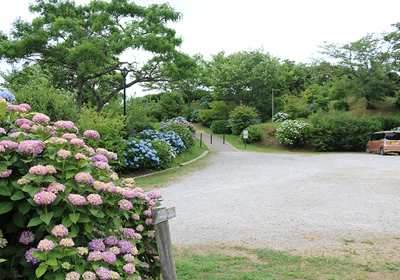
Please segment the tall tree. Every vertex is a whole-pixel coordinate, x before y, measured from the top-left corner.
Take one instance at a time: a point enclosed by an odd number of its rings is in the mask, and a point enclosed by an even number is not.
[[[364,97],[367,101],[367,108],[371,108],[372,101],[384,99],[387,94],[394,89],[394,83],[388,77],[388,73],[392,70],[391,47],[386,44],[380,38],[376,38],[373,34],[369,34],[355,42],[344,44],[333,44],[325,43],[321,48],[321,53],[326,55],[330,58],[335,60],[334,64],[341,66],[342,76],[347,78],[341,80],[342,84],[346,80],[346,86],[355,96]]]
[[[82,103],[83,90],[87,90],[94,96],[97,102],[97,111],[100,112],[103,106],[113,97],[123,89],[123,79],[119,71],[124,67],[128,68],[130,75],[126,84],[127,88],[139,83],[154,81],[167,81],[172,79],[165,74],[176,67],[174,60],[179,56],[175,48],[182,43],[181,38],[176,37],[175,31],[167,27],[167,23],[180,20],[181,14],[177,12],[167,4],[153,4],[146,7],[139,6],[126,0],[112,0],[108,2],[100,0],[93,0],[89,4],[76,6],[73,0],[37,0],[29,8],[31,12],[40,14],[31,22],[26,22],[21,19],[15,21],[9,37],[0,31],[0,59],[5,59],[10,63],[25,61],[37,63],[51,71],[55,85],[59,87],[74,88],[77,95],[76,99],[79,107]],[[121,61],[120,56],[128,50],[142,51],[150,58],[142,64],[139,60],[133,61]]]

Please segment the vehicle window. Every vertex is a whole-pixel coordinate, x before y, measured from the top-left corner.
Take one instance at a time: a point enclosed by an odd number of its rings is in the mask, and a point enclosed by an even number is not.
[[[374,133],[372,137],[371,138],[372,141],[374,141],[382,139],[382,133]]]
[[[395,132],[391,133],[386,133],[386,139],[389,140],[400,140],[400,134],[398,133],[394,133]]]

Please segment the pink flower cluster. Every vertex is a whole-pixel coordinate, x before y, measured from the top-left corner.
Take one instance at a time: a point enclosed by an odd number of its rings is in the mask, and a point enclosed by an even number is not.
[[[94,162],[93,166],[99,168],[97,169],[105,170],[109,171],[110,169],[110,165],[109,167],[108,163],[97,161],[99,162]]]
[[[83,160],[87,160],[87,156],[81,153],[76,153],[75,155],[75,159],[78,160],[82,159]]]
[[[12,170],[0,170],[0,178],[6,178],[8,177],[12,174]]]
[[[130,241],[124,240],[120,240],[118,244],[121,253],[129,253],[133,247],[134,247]]]
[[[87,196],[87,199],[91,205],[97,206],[103,203],[101,196],[98,194],[91,194]]]
[[[55,226],[54,226],[53,230],[51,232],[52,235],[58,237],[62,237],[67,236],[69,232],[68,231],[68,230],[64,225],[60,224]]]
[[[110,270],[101,266],[96,269],[96,274],[99,276],[100,280],[117,279],[121,278],[120,277],[120,275],[116,272]]]
[[[128,200],[127,199],[123,199],[119,201],[118,204],[121,210],[125,210],[128,211],[132,209],[133,207],[132,203]]]
[[[33,200],[38,204],[43,205],[48,205],[52,203],[56,198],[57,196],[52,192],[47,191],[44,191],[37,193],[33,196]]]
[[[161,192],[157,191],[151,191],[146,195],[149,197],[153,199],[161,199],[162,197],[162,196]]]
[[[65,238],[60,241],[60,245],[70,248],[74,246],[75,244],[72,238]]]
[[[76,146],[81,146],[79,147],[85,146],[85,144],[83,140],[78,138],[74,139],[72,139],[70,140],[70,144]]]
[[[7,134],[5,129],[4,128],[0,128],[0,133]]]
[[[68,196],[68,200],[74,205],[76,205],[80,206],[85,204],[86,202],[86,201],[85,197],[77,194],[71,194],[71,192]]]
[[[74,123],[71,121],[58,121],[54,123],[54,127],[57,128],[63,128],[69,131],[70,130],[74,128]]]
[[[14,137],[12,138],[18,139],[20,134],[21,134],[21,133],[25,135],[26,138],[27,134],[28,133],[22,132],[14,132],[10,134],[9,137]]]
[[[92,240],[89,244],[88,246],[90,250],[97,251],[105,251],[105,245],[102,239],[95,239],[97,238],[93,239]]]
[[[93,130],[86,130],[83,134],[84,138],[85,137],[96,139],[99,139],[100,137],[99,133],[97,131]]]
[[[123,267],[124,271],[129,274],[132,275],[135,273],[135,266],[131,263],[127,263],[129,264],[125,264]]]
[[[14,149],[18,148],[18,143],[16,142],[14,142],[10,140],[2,140],[1,142],[0,140],[0,145],[4,147],[6,149]]]
[[[78,280],[80,278],[80,274],[77,272],[76,271],[72,271],[72,272],[67,273],[65,279],[66,280]]]
[[[57,153],[58,156],[63,158],[64,159],[65,159],[69,156],[71,155],[71,151],[66,150],[62,149],[60,149]]]
[[[27,119],[21,118],[23,119],[18,119],[14,121],[16,122],[13,122],[17,125],[19,125],[26,124],[31,125],[31,121]]]
[[[67,140],[62,138],[56,137],[51,137],[48,141],[55,144],[62,144],[67,143]]]
[[[48,252],[54,249],[54,242],[46,239],[42,239],[44,240],[39,241],[37,248],[42,251],[47,252]]]
[[[90,271],[86,271],[86,272],[82,274],[82,278],[85,280],[95,280],[96,278],[96,274]]]
[[[30,231],[23,231],[21,234],[19,241],[21,243],[26,245],[34,241],[35,239],[35,235]]]
[[[33,116],[32,121],[34,122],[45,123],[49,123],[50,119],[48,116],[42,113],[37,113]]]
[[[29,169],[29,174],[32,175],[38,175],[45,176],[48,172],[47,168],[44,166],[39,164],[39,165],[34,166]]]
[[[64,192],[66,188],[66,186],[60,183],[54,182],[52,182],[47,189],[49,191],[54,193],[58,193],[60,191]]]
[[[89,174],[91,173],[83,172],[79,172],[81,173],[76,174],[74,177],[75,180],[80,183],[92,184],[94,180],[93,181],[93,177]]]
[[[39,154],[43,151],[44,147],[44,145],[41,141],[35,140],[24,140],[26,141],[21,141],[19,145],[18,146],[18,150],[21,152],[25,152],[31,154]]]
[[[73,133],[66,133],[62,135],[62,138],[65,139],[76,139],[77,137],[77,135]]]
[[[3,248],[7,245],[8,241],[4,238],[0,238],[0,248]]]

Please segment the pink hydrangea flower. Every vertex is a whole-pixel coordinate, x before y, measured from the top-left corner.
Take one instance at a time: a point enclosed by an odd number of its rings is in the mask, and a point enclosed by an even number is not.
[[[52,203],[56,198],[57,197],[54,193],[47,191],[41,191],[43,192],[36,193],[33,198],[33,199],[37,204],[44,205],[48,205]]]
[[[65,139],[74,139],[78,138],[76,134],[72,133],[66,133],[62,135],[62,138]]]
[[[107,263],[112,264],[116,261],[116,255],[113,253],[109,251],[107,251],[102,253],[103,255],[103,261]]]
[[[89,156],[95,155],[96,153],[94,149],[85,145],[84,148],[86,152],[87,152]]]
[[[90,173],[85,172],[81,172],[79,173],[74,176],[74,178],[77,182],[82,183],[82,182],[88,184],[90,184],[94,182],[93,178],[90,174]]]
[[[103,203],[103,202],[100,195],[96,194],[91,194],[87,196],[87,199],[91,205],[97,206]]]
[[[64,225],[60,224],[55,226],[54,225],[53,231],[52,229],[51,234],[57,237],[62,237],[67,236],[69,232],[68,230]]]
[[[47,141],[49,141],[55,144],[62,144],[67,143],[67,140],[62,138],[56,137],[52,137]]]
[[[136,228],[137,231],[142,232],[144,230],[144,226],[141,224],[139,224]]]
[[[8,177],[12,174],[12,170],[0,170],[0,178],[6,178]]]
[[[108,182],[110,183],[105,183],[103,189],[103,191],[110,193],[116,193],[117,188],[116,187],[112,182]]]
[[[134,238],[135,231],[133,230],[135,229],[129,228],[124,228],[121,230],[122,234],[123,234],[127,237],[130,238]]]
[[[112,279],[112,275],[110,270],[101,266],[96,269],[96,273],[99,277],[102,280],[108,279]]]
[[[32,127],[28,124],[22,124],[20,127],[20,129],[26,130],[30,130],[31,128]]]
[[[96,139],[99,139],[100,137],[99,133],[97,131],[93,130],[86,130],[83,134],[84,138],[85,137]]]
[[[25,152],[31,154],[40,154],[43,150],[45,146],[44,145],[41,141],[35,140],[23,140],[25,141],[21,141],[18,146],[18,150],[21,152]]]
[[[29,111],[24,107],[19,105],[10,105],[12,104],[9,105],[6,107],[7,111],[25,112]]]
[[[19,105],[20,107],[25,108],[27,111],[31,110],[31,106],[29,104],[23,103]]]
[[[70,129],[74,128],[74,123],[71,121],[58,121],[54,123],[54,127],[57,128],[62,128],[68,130],[72,130]]]
[[[82,274],[82,278],[85,280],[95,280],[96,278],[96,274],[90,271],[87,271]]]
[[[101,154],[98,154],[90,158],[92,160],[96,162],[103,162],[108,163],[108,160],[106,156],[105,158],[105,156]]]
[[[112,252],[116,255],[120,254],[120,249],[118,247],[114,246],[113,246],[109,248],[109,252],[110,251]]]
[[[95,190],[102,191],[104,189],[105,185],[105,183],[103,182],[98,181],[94,181],[93,184],[93,186]]]
[[[87,156],[81,153],[76,153],[75,155],[75,159],[78,160],[82,159],[83,160],[87,160]]]
[[[97,169],[105,170],[109,171],[110,169],[110,165],[109,167],[108,163],[97,161],[99,162],[94,162],[93,166],[99,168]]]
[[[49,123],[50,119],[48,116],[42,113],[37,113],[33,116],[32,121],[34,122],[45,123]]]
[[[77,194],[71,194],[71,192],[68,196],[68,200],[74,205],[76,205],[80,206],[85,204],[86,202],[86,201],[85,197]]]
[[[98,261],[102,260],[103,256],[102,252],[98,250],[94,250],[96,251],[89,252],[89,254],[87,260],[88,262],[93,261]]]
[[[145,224],[148,226],[152,225],[153,223],[153,222],[152,218],[148,218],[145,220]]]
[[[106,149],[101,148],[97,148],[96,151],[96,153],[101,154],[105,156],[109,153],[108,152]]]
[[[72,271],[72,272],[67,273],[65,279],[66,280],[78,280],[80,278],[80,274],[77,272],[76,271]]]
[[[145,210],[143,213],[144,216],[151,217],[152,216],[151,211],[152,210]]]
[[[83,140],[81,139],[75,138],[77,139],[72,139],[70,140],[70,144],[76,146],[83,146],[81,147],[85,146],[85,144]]]
[[[102,239],[100,239],[94,238],[96,239],[92,239],[90,243],[88,245],[89,249],[95,251],[95,250],[100,251],[105,251],[105,245]]]
[[[14,149],[18,148],[18,143],[16,142],[14,142],[10,140],[2,140],[1,142],[0,140],[0,145],[4,147],[6,149]]]
[[[31,121],[27,119],[21,118],[23,119],[18,119],[14,122],[16,125],[20,125],[25,124],[31,125]]]
[[[38,175],[45,176],[48,172],[47,168],[45,166],[41,165],[37,165],[32,167],[29,169],[29,174],[34,175]]]
[[[149,197],[153,199],[161,199],[162,197],[162,196],[161,192],[157,191],[151,191],[146,195]]]
[[[129,253],[131,253],[133,255],[137,255],[139,252],[136,246],[133,246],[133,249],[132,247]]]
[[[66,188],[66,186],[60,183],[56,182],[53,182],[49,185],[48,190],[49,191],[50,191],[54,193],[58,193],[60,191],[64,192]]]
[[[83,255],[81,256],[88,254],[88,249],[84,247],[77,247],[78,251],[78,254]]]
[[[106,156],[108,160],[109,159],[110,161],[110,159],[114,160],[118,160],[118,157],[116,153],[112,152],[108,152]]]
[[[30,231],[23,231],[21,234],[19,241],[21,243],[26,245],[34,241],[35,239],[35,235]]]
[[[26,137],[27,135],[27,133],[25,132],[14,132],[12,133],[8,136],[16,139],[20,138],[19,137],[19,136],[21,133],[25,135]]]
[[[123,270],[127,273],[131,275],[133,275],[135,272],[135,266],[131,263],[127,263],[129,264],[125,264],[123,267]]]
[[[24,185],[29,183],[30,181],[24,178],[22,178],[18,180],[17,183],[17,184]]]
[[[0,133],[7,134],[5,129],[4,128],[0,128]]]
[[[53,242],[49,240],[45,239],[44,239],[40,241],[39,242],[39,243],[37,247],[40,250],[46,252],[48,252],[54,249],[54,245],[55,246]]]
[[[57,153],[57,155],[63,158],[64,159],[65,159],[69,156],[71,155],[71,151],[66,150],[62,149],[60,149]]]
[[[122,185],[126,185],[128,184],[133,185],[134,183],[134,179],[132,178],[127,178],[123,179],[121,183]]]
[[[106,238],[105,244],[106,244],[110,246],[113,246],[118,244],[118,238],[114,236],[110,236]]]
[[[47,165],[45,166],[49,174],[56,174],[57,172],[54,166],[51,165]]]
[[[148,231],[148,232],[147,236],[150,238],[154,239],[155,237],[155,231],[154,230],[152,231]]]
[[[125,254],[123,257],[123,259],[124,261],[129,263],[134,262],[134,256],[131,254]]]
[[[65,238],[60,241],[60,245],[70,248],[74,246],[75,244],[72,238]]]
[[[130,241],[124,240],[120,240],[118,244],[121,253],[129,253],[133,247],[134,247]]]
[[[0,146],[0,152],[5,152],[5,148],[2,146]]]

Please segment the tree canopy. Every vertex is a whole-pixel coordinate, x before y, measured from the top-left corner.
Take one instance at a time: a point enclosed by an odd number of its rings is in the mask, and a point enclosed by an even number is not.
[[[181,55],[176,49],[182,42],[181,38],[176,37],[175,30],[167,27],[167,23],[180,20],[181,14],[177,12],[167,4],[154,4],[144,7],[131,3],[127,0],[112,0],[108,2],[100,0],[95,0],[86,5],[76,5],[74,1],[66,0],[37,0],[29,8],[32,13],[39,13],[38,17],[29,22],[17,19],[14,23],[9,37],[0,31],[0,59],[4,59],[9,63],[24,61],[36,63],[53,73],[53,82],[57,87],[72,88],[77,92],[77,104],[81,106],[83,92],[87,91],[94,95],[97,102],[97,111],[101,111],[102,107],[113,97],[123,89],[123,79],[118,70],[127,67],[130,75],[126,84],[127,88],[139,83],[154,81],[167,81],[177,77],[179,70],[174,63]],[[121,61],[121,55],[128,50],[145,52],[149,58],[141,64],[139,59],[133,61]]]

